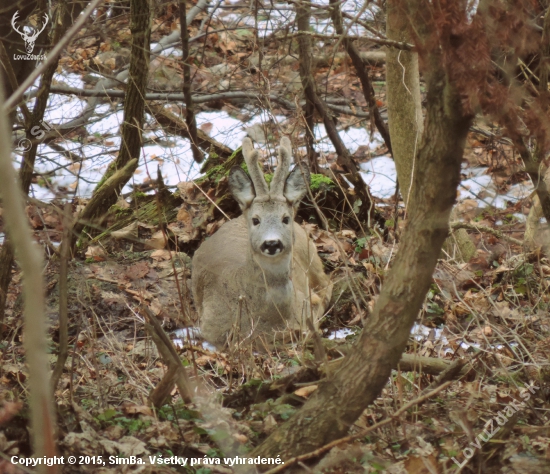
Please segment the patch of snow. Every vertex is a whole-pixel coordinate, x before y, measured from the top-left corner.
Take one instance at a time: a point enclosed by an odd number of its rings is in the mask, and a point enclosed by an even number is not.
[[[367,162],[360,165],[360,168],[365,171],[360,173],[363,179],[368,186],[372,194],[379,198],[390,198],[395,194],[396,180],[397,178],[395,164],[393,160],[387,156],[380,156],[372,159]]]
[[[462,181],[459,189],[460,195],[460,199],[472,199],[476,200],[480,203],[480,207],[492,206],[498,209],[505,209],[509,207],[509,201],[513,204],[528,197],[533,188],[529,181],[512,185],[506,194],[499,194],[492,178],[487,172],[487,168],[480,167],[464,169],[463,171],[468,173],[470,177]],[[522,215],[520,220],[522,221],[526,218]]]
[[[431,328],[424,325],[418,323],[414,323],[413,327],[410,334],[418,341],[422,341],[429,337],[432,337],[432,340],[438,342],[442,343],[444,345],[448,345],[449,343],[448,339],[443,334],[443,328]]]
[[[176,338],[172,340],[173,344],[177,347],[180,348],[184,347],[185,344],[190,342],[191,344],[196,345],[201,334],[200,329],[196,327],[190,327],[186,328],[182,328],[174,331],[172,334],[176,336]],[[216,347],[205,341],[200,344],[204,349],[213,352],[217,351]]]
[[[247,135],[243,128],[245,124],[239,120],[230,116],[226,111],[212,111],[210,112],[202,112],[197,115],[197,125],[199,126],[208,122],[212,123],[213,127],[210,136],[216,140],[229,147],[235,149],[241,146],[242,139]]]
[[[345,339],[347,336],[355,334],[353,330],[349,328],[342,328],[330,332],[327,337],[327,339],[331,340],[340,339]]]
[[[53,83],[60,83],[65,84],[71,87],[82,89],[84,88],[84,83],[81,74],[76,74],[65,71],[62,73],[55,73],[53,77]],[[102,76],[97,76],[100,77]]]
[[[381,135],[375,131],[372,137],[364,127],[359,127],[353,128],[351,127],[347,129],[339,131],[339,135],[351,154],[354,154],[360,146],[368,146],[371,151],[372,151],[379,147],[383,142]],[[328,138],[324,124],[316,124],[314,128],[314,134],[316,141],[316,147],[323,152],[333,152],[334,148],[329,138]]]

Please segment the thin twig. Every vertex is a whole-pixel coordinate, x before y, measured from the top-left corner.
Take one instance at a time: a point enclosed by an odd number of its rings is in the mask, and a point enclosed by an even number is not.
[[[358,77],[360,81],[365,99],[370,109],[371,119],[382,137],[387,148],[389,154],[393,155],[389,131],[387,126],[382,118],[376,101],[375,92],[369,77],[366,65],[362,59],[359,51],[353,42],[351,37],[344,35],[344,31],[341,12],[336,0],[331,0],[332,10],[332,18],[334,27],[337,33],[343,37],[343,43],[355,69]]]

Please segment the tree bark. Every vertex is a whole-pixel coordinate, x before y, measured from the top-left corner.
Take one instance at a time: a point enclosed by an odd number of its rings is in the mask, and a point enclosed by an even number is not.
[[[124,119],[121,129],[121,144],[118,156],[110,165],[103,178],[94,191],[94,195],[88,205],[89,209],[84,209],[82,215],[91,220],[106,213],[111,206],[115,203],[122,189],[131,177],[138,166],[142,145],[142,130],[144,119],[145,93],[149,69],[151,21],[149,0],[131,0],[130,23],[130,28],[132,35],[132,42],[128,84],[124,107]],[[125,179],[117,179],[115,186],[109,188],[109,192],[102,192],[101,188],[121,169],[125,169],[124,175]],[[73,234],[72,249],[76,244],[76,242],[86,223],[77,221],[73,227]],[[130,170],[126,167],[131,163]]]
[[[299,70],[305,98],[305,103],[302,110],[304,115],[305,123],[305,137],[307,154],[310,170],[314,173],[319,173],[319,167],[315,156],[314,143],[315,139],[314,134],[314,119],[315,105],[312,99],[315,93],[313,78],[311,72],[313,69],[313,56],[311,50],[311,38],[306,35],[298,37],[300,52]],[[310,1],[305,1],[296,5],[296,23],[300,31],[309,31],[311,12],[311,5]]]
[[[533,196],[531,209],[527,219],[524,239],[524,243],[527,248],[531,248],[535,246],[535,235],[539,224],[540,218],[544,216],[549,224],[550,222],[550,195],[548,191],[550,183],[550,168],[547,166],[545,171],[539,173],[539,166],[536,165],[541,162],[544,154],[539,152],[535,157],[529,158],[528,150],[524,150],[522,156],[527,171],[531,168],[534,172],[530,173],[531,178],[541,180],[545,183],[543,189],[537,181],[533,181],[536,188],[536,195]],[[548,5],[544,18],[541,46],[539,70],[539,88],[540,94],[548,100],[548,87],[550,72],[550,5]]]
[[[425,77],[428,89],[428,100],[425,129],[417,158],[417,166],[413,177],[408,220],[400,247],[372,314],[351,353],[337,373],[322,384],[296,415],[280,427],[252,452],[251,457],[280,455],[283,459],[311,451],[345,434],[365,408],[375,400],[387,382],[392,368],[396,366],[407,343],[411,329],[428,291],[438,256],[448,232],[449,218],[460,179],[460,166],[468,130],[473,117],[462,110],[461,98],[444,67],[443,56],[452,43],[446,38],[438,38],[441,46],[427,50]],[[434,39],[430,24],[415,25],[418,31]],[[416,1],[409,4],[418,11],[426,8]],[[444,8],[443,3],[438,3],[438,8]]]
[[[49,372],[46,342],[47,328],[46,324],[44,284],[42,274],[43,263],[41,253],[34,241],[24,208],[24,199],[17,181],[11,158],[11,147],[7,146],[10,141],[9,121],[4,111],[3,83],[0,78],[0,132],[0,141],[3,145],[0,151],[0,187],[2,203],[7,230],[13,242],[23,274],[24,320],[24,342],[26,362],[29,370],[28,386],[30,391],[29,405],[30,411],[30,431],[35,457],[51,457],[56,455],[55,434],[55,418],[53,409],[52,396],[49,385]],[[38,473],[54,472],[55,466],[53,468],[42,465],[37,468]]]
[[[405,204],[408,202],[414,158],[419,146],[423,128],[423,123],[420,90],[418,56],[416,52],[386,47],[386,87],[389,131],[392,138],[392,148],[400,190]],[[387,0],[387,38],[403,42],[409,42],[408,25],[408,20],[402,0]]]

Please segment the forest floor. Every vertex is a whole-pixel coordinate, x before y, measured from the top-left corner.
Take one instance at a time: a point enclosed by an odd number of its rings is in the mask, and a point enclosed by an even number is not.
[[[185,336],[184,327],[196,325],[190,290],[190,252],[155,244],[155,226],[140,223],[88,246],[84,258],[71,261],[69,282],[70,356],[56,392],[61,453],[65,455],[140,457],[177,455],[187,459],[226,458],[242,455],[292,415],[316,388],[323,371],[315,365],[311,344],[303,341],[266,355],[244,350],[234,353],[216,352]],[[522,239],[525,224],[516,216],[529,210],[521,201],[506,209],[482,208],[468,198],[457,205],[461,220],[475,226],[497,228],[503,238],[476,230],[469,234],[478,251],[467,263],[457,258],[452,239],[436,268],[433,283],[406,352],[451,361],[464,359],[467,368],[435,397],[414,406],[388,424],[333,449],[313,470],[330,473],[381,472],[454,472],[464,462],[463,472],[483,468],[484,472],[547,472],[550,465],[550,426],[547,419],[550,399],[550,330],[549,301],[550,265],[544,244],[527,251],[513,239]],[[326,231],[305,223],[335,284],[333,303],[323,324],[328,360],[339,359],[358,334],[375,301],[398,246],[404,208],[396,228],[393,198],[376,203],[391,227],[385,238],[375,232],[364,235],[349,229]],[[24,399],[25,363],[21,340],[21,275],[16,270],[10,290],[6,322],[1,384],[4,416],[12,418],[0,434],[0,449],[7,455],[29,453],[25,414],[18,400]],[[142,305],[146,305],[169,333],[202,394],[194,404],[184,406],[175,387],[168,403],[155,412],[147,403],[149,393],[160,381],[167,368],[144,328]],[[390,417],[405,404],[416,399],[435,378],[420,367],[394,372],[381,396],[350,429],[353,434]],[[46,266],[52,361],[57,358],[59,302],[59,260],[52,255]],[[62,231],[63,222],[53,207],[27,209],[37,238],[47,248],[52,233]],[[199,213],[201,201],[186,182],[179,185],[178,195],[185,202],[167,228],[184,234],[194,202]],[[472,135],[466,158],[479,161],[480,137]],[[196,464],[195,472],[231,472],[229,466]],[[507,176],[506,186],[514,185],[513,166],[496,167],[499,177]],[[110,466],[98,472],[138,472],[125,466]],[[166,466],[141,466],[140,472],[165,472]],[[350,280],[363,294],[356,302],[350,292]],[[213,221],[204,235],[214,232],[220,223]],[[68,472],[87,472],[83,466]],[[547,238],[543,228],[538,237]]]
[[[225,221],[219,213],[195,227],[205,208],[204,196],[188,181],[178,185],[164,227],[138,213],[146,204],[157,210],[154,196],[135,196],[132,202],[119,201],[109,224],[128,220],[128,225],[88,243],[70,263],[68,284],[69,356],[55,394],[61,455],[127,458],[134,455],[147,463],[141,466],[111,465],[65,466],[63,472],[85,473],[174,472],[171,465],[149,464],[151,456],[179,456],[189,462],[177,472],[218,473],[234,472],[224,458],[243,456],[292,415],[316,389],[328,368],[315,362],[311,341],[302,341],[263,355],[245,349],[230,353],[213,351],[183,330],[197,325],[190,289],[191,255],[201,242]],[[436,371],[427,372],[422,365],[395,370],[378,400],[367,409],[349,431],[360,435],[333,448],[320,460],[315,458],[302,472],[351,473],[376,472],[423,474],[441,472],[550,473],[550,248],[546,226],[540,228],[529,251],[522,244],[531,197],[512,195],[523,184],[532,189],[517,157],[493,129],[479,123],[469,136],[455,221],[466,224],[476,254],[464,262],[451,235],[434,273],[433,282],[406,351],[410,354],[466,364],[446,388],[427,400],[417,399],[436,379]],[[328,232],[304,220],[335,286],[333,301],[322,326],[327,362],[344,357],[372,309],[396,251],[405,220],[405,206],[391,197],[373,197],[376,206],[386,223],[386,231],[333,225]],[[8,463],[12,455],[30,455],[26,398],[20,270],[15,269],[9,291],[7,312],[2,330],[0,388],[0,473],[25,472]],[[37,239],[48,256],[44,272],[47,290],[51,362],[53,367],[59,347],[59,271],[58,244],[64,228],[60,201],[46,203],[31,200],[26,210]],[[220,90],[221,80],[245,84],[254,58],[244,55],[251,40],[242,30],[209,37],[193,79],[205,94]],[[147,400],[168,369],[145,327],[144,306],[154,314],[172,340],[199,394],[191,404],[184,404],[175,387],[163,407],[153,410]],[[326,85],[327,96],[338,96],[359,109],[367,107],[348,63],[341,60],[317,71],[317,79]],[[298,81],[295,60],[277,63],[274,42],[267,46],[279,78],[272,83],[291,95]],[[83,74],[89,70],[80,63],[90,45],[76,45],[62,61],[64,69]],[[354,158],[365,165],[386,151],[365,146],[354,149]],[[357,126],[370,133],[373,125],[359,117],[339,116],[342,130]],[[248,112],[230,103],[218,107],[246,122]],[[178,61],[157,57],[154,66],[171,80],[166,71]],[[114,28],[113,38],[128,43],[128,28]],[[155,35],[170,32],[171,24],[159,18]],[[371,69],[375,83],[384,79],[383,65]],[[334,153],[326,152],[323,165],[334,167]],[[299,119],[289,116],[286,129],[298,128]],[[271,117],[289,113],[284,109],[273,108]],[[220,68],[220,50],[229,60]],[[411,401],[411,407],[394,417],[395,413]],[[383,105],[384,95],[377,86],[377,96]],[[390,419],[383,427],[375,424]]]

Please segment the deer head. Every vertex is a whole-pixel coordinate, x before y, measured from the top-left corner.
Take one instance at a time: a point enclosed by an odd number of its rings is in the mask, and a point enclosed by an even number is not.
[[[287,137],[283,137],[280,142],[279,155],[279,162],[269,187],[258,164],[259,152],[253,149],[252,141],[248,137],[243,140],[242,149],[243,155],[249,171],[250,177],[239,167],[233,167],[229,176],[229,184],[231,192],[242,210],[248,229],[248,233],[253,254],[261,259],[280,259],[284,256],[289,256],[293,242],[293,225],[295,210],[307,191],[307,184],[310,178],[309,172],[306,167],[296,166],[293,171],[289,173],[291,158],[291,143]]]
[[[31,27],[33,34],[29,35],[23,31],[19,30],[16,24],[19,15],[19,11],[16,11],[12,18],[11,23],[12,26],[15,31],[20,34],[25,43],[25,48],[28,54],[32,53],[34,49],[36,40],[45,28],[48,22],[49,18],[47,14],[44,14],[44,22],[41,29],[38,29]]]

